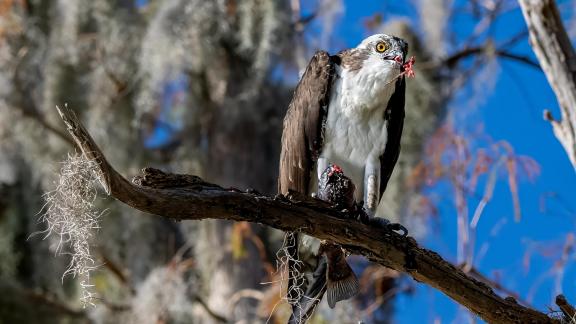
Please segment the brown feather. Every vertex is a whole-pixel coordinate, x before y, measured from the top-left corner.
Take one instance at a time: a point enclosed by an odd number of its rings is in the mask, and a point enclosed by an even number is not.
[[[291,191],[295,191],[305,195],[309,195],[310,178],[314,164],[320,154],[325,120],[327,113],[330,96],[330,89],[334,72],[334,65],[329,54],[324,51],[319,51],[313,56],[296,88],[284,120],[281,147],[278,184],[278,192],[285,195]],[[288,268],[288,298],[292,302],[299,298],[298,293],[294,288],[297,280],[297,266],[294,260],[298,258],[298,234],[293,232],[287,234],[287,241],[295,243],[287,247],[287,253],[289,257]],[[293,312],[299,307],[293,304]]]
[[[326,286],[328,294],[328,303],[331,308],[334,308],[336,303],[339,301],[348,299],[356,295],[359,290],[359,283],[355,274],[347,262],[344,252],[340,246],[331,242],[325,242],[321,248],[325,255],[327,260],[326,281]]]
[[[389,101],[383,117],[388,121],[388,138],[384,153],[380,157],[381,172],[380,191],[380,198],[381,198],[385,190],[399,156],[400,150],[400,142],[402,133],[405,114],[405,77],[400,77],[396,82],[396,89]]]
[[[336,55],[339,57],[341,66],[349,71],[357,71],[361,69],[365,60],[369,58],[370,52],[368,49],[362,49],[355,48],[353,49],[348,49],[340,52]]]
[[[312,58],[297,87],[284,119],[278,185],[279,194],[287,194],[289,190],[296,191],[308,195],[310,179],[313,166],[321,151],[324,124],[327,114],[330,92],[334,70],[334,65],[329,54],[323,51],[319,51]]]

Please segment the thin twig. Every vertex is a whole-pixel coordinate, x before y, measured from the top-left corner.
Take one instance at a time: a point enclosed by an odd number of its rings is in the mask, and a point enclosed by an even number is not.
[[[466,48],[462,50],[451,55],[442,61],[439,65],[444,65],[450,67],[455,67],[457,63],[466,58],[486,52],[487,48],[486,46],[478,46]],[[541,70],[540,64],[526,56],[515,54],[506,50],[502,49],[496,49],[494,53],[498,56],[504,58],[526,64],[536,69]]]
[[[208,305],[200,296],[196,295],[195,294],[194,299],[204,310],[205,310],[207,314],[217,321],[221,323],[229,323],[229,320],[225,317],[216,313],[216,312],[211,309]]]

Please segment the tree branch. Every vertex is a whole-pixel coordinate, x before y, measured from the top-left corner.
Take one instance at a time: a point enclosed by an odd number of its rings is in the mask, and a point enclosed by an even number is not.
[[[468,276],[434,252],[419,247],[415,240],[381,228],[369,227],[332,208],[325,202],[297,195],[270,197],[252,192],[242,192],[235,189],[226,189],[214,184],[210,184],[195,176],[170,174],[149,167],[131,183],[112,168],[98,147],[72,111],[66,107],[58,110],[75,142],[86,158],[95,160],[100,166],[100,180],[108,194],[138,210],[176,220],[198,220],[210,218],[259,223],[286,231],[299,231],[318,238],[337,242],[353,253],[364,255],[373,262],[410,275],[416,280],[427,284],[441,291],[488,322],[495,323],[560,323],[546,315],[500,297],[487,285]]]
[[[481,54],[487,51],[487,46],[478,46],[476,47],[472,47],[466,48],[460,51],[455,53],[443,60],[440,65],[444,65],[452,68],[459,62],[463,59],[475,55]],[[503,49],[496,49],[494,52],[496,56],[526,64],[529,66],[540,70],[541,68],[539,64],[533,60],[531,58],[510,52]]]
[[[67,135],[66,133],[60,130],[49,123],[45,118],[35,111],[33,112],[24,108],[20,108],[23,117],[30,118],[37,122],[48,131],[50,132],[65,142],[69,145],[73,145],[74,144]]]
[[[574,321],[575,318],[576,320],[576,310],[573,306],[569,304],[564,295],[558,295],[555,300],[560,309],[566,318],[572,320],[570,321]]]
[[[519,0],[520,5],[529,31],[530,43],[555,94],[559,103],[561,114],[561,120],[554,120],[550,112],[545,110],[545,118],[551,122],[555,135],[565,149],[574,168],[576,169],[576,54],[564,27],[557,7],[554,0]]]

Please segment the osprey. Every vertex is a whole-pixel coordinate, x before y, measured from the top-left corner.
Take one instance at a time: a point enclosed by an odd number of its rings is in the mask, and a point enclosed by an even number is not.
[[[281,195],[293,191],[308,195],[316,191],[320,177],[330,164],[337,164],[343,168],[353,183],[359,185],[355,195],[356,201],[364,201],[364,206],[370,215],[374,215],[399,155],[404,116],[405,75],[412,75],[411,61],[405,64],[408,45],[403,39],[385,34],[376,34],[365,39],[355,48],[345,50],[335,55],[331,55],[324,51],[318,51],[311,59],[296,88],[284,120],[278,185]],[[293,288],[295,279],[294,264],[289,265],[288,299],[293,303],[298,301],[297,290]],[[289,247],[289,253],[296,258],[301,241],[293,232],[287,241],[298,242]],[[317,256],[318,244],[304,244],[304,250],[315,250]]]

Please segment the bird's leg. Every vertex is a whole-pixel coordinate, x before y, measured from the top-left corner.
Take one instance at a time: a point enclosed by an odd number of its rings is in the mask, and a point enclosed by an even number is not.
[[[364,206],[367,212],[370,216],[374,216],[377,208],[378,207],[380,186],[380,165],[378,157],[370,157],[367,162],[365,167],[364,178]]]
[[[318,186],[320,185],[321,177],[323,173],[328,167],[329,163],[327,159],[323,157],[319,157],[316,164],[317,172],[317,180]],[[317,192],[312,192],[311,195],[313,198],[317,198],[318,194]]]
[[[317,161],[317,176],[318,182],[320,181],[322,174],[327,168],[329,163],[327,159],[323,157],[319,157]]]
[[[391,223],[387,219],[380,217],[376,217],[375,214],[379,203],[380,193],[380,162],[379,157],[370,157],[365,167],[364,188],[364,206],[368,215],[368,225],[384,228],[401,233],[402,236],[406,236],[408,232],[405,227],[398,223]]]

